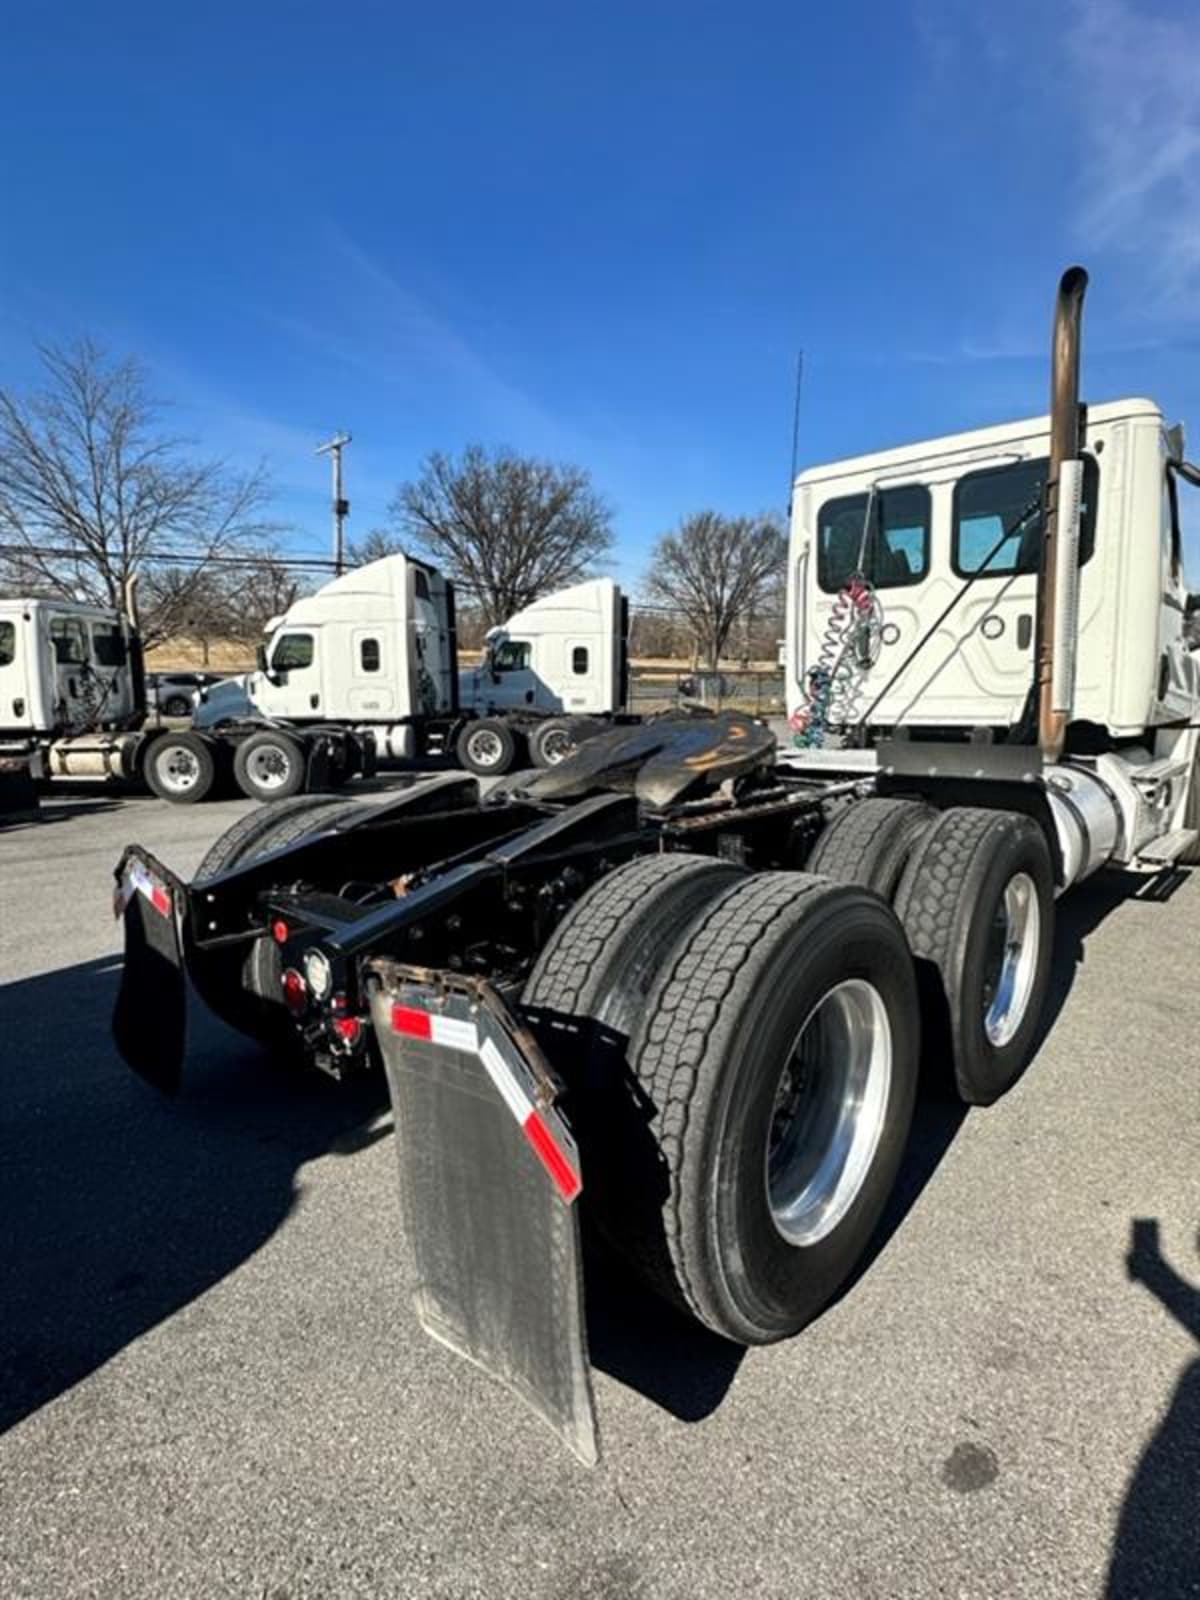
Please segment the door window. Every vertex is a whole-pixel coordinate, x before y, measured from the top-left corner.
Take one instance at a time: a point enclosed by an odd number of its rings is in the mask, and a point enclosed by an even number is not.
[[[589,668],[589,652],[587,646],[575,646],[572,651],[572,672],[577,675],[587,675]]]
[[[377,638],[363,638],[360,643],[360,665],[363,673],[376,673],[380,670],[381,660],[380,644]]]
[[[840,498],[824,503],[818,515],[818,583],[827,594],[839,591],[853,575],[861,574],[876,588],[896,587],[920,582],[929,570],[930,494],[924,485],[909,485]]]
[[[314,660],[315,652],[314,635],[307,633],[287,633],[280,638],[272,657],[272,669],[278,671],[302,670],[311,666]]]
[[[952,559],[954,571],[961,576],[973,576],[986,568],[988,577],[1038,573],[1043,530],[1042,502],[1049,461],[1043,457],[970,474],[958,481],[954,493]],[[1093,554],[1099,471],[1094,457],[1085,456],[1080,526],[1080,565]]]
[[[529,667],[531,656],[531,643],[527,641],[506,640],[495,649],[492,655],[492,669],[497,672],[506,672],[524,670]]]
[[[0,668],[12,663],[15,658],[15,651],[16,635],[15,624],[10,621],[0,621]]]

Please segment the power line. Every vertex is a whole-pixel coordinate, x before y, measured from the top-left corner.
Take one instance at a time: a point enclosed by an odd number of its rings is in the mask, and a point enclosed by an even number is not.
[[[282,567],[332,571],[336,570],[337,562],[330,558],[292,556],[273,552],[246,556],[164,551],[139,557],[135,566],[220,566],[253,567],[273,564]],[[88,554],[77,549],[0,543],[0,555],[12,558],[61,560],[89,565],[90,561]]]

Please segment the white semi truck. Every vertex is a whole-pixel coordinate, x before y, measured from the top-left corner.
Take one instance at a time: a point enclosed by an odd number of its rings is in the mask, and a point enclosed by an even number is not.
[[[141,645],[129,604],[125,613],[57,598],[0,597],[0,762],[24,769],[28,780],[113,780],[147,787],[164,799],[185,803],[203,799],[229,777],[247,794],[259,794],[255,771],[273,749],[263,752],[262,727],[246,725],[203,735],[164,728],[148,718]],[[312,720],[292,736],[296,791],[333,787],[374,766],[374,747],[349,730]]]
[[[307,796],[243,819],[214,843],[191,884],[135,845],[115,869],[127,956],[113,1027],[129,1065],[161,1089],[178,1089],[184,1060],[187,978],[219,1017],[338,1076],[381,1055],[395,1111],[406,1248],[421,1322],[436,1337],[509,1383],[585,1462],[597,1459],[580,1257],[579,1207],[656,1293],[711,1330],[744,1345],[792,1336],[838,1293],[869,1246],[902,1164],[919,1073],[946,1079],[968,1105],[993,1103],[1029,1065],[1046,1022],[1058,897],[1104,866],[1158,872],[1198,855],[1200,670],[1182,628],[1193,601],[1183,582],[1179,484],[1200,482],[1157,407],[1137,399],[1081,408],[1078,387],[1082,269],[1063,276],[1056,305],[1050,416],[816,467],[797,480],[793,505],[788,630],[792,746],[747,717],[665,718],[595,737],[509,794],[484,798],[467,774],[444,774],[373,807]]]
[[[268,720],[278,728],[273,774],[264,754],[262,761],[263,796],[292,794],[295,764],[287,750],[288,731],[316,723],[345,725],[372,741],[381,760],[408,761],[421,756],[455,755],[462,766],[480,775],[500,775],[523,763],[526,751],[536,767],[553,766],[577,742],[622,714],[627,698],[627,603],[612,579],[592,579],[539,599],[490,632],[479,667],[459,670],[453,586],[436,568],[397,553],[338,576],[270,623],[257,670],[230,692],[212,691],[193,717],[196,731],[224,726],[247,714]]]

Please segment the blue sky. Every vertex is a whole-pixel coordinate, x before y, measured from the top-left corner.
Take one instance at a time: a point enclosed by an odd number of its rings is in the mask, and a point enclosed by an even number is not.
[[[1066,0],[1059,6],[903,0],[890,4],[526,4],[224,4],[115,4],[9,8],[0,80],[5,211],[0,231],[0,373],[18,387],[36,376],[32,342],[88,333],[145,361],[180,430],[239,465],[267,459],[293,547],[324,552],[328,543],[328,467],[312,447],[339,426],[355,434],[347,459],[353,535],[381,521],[393,488],[431,450],[477,440],[585,464],[617,512],[616,575],[635,581],[652,538],[697,507],[754,512],[786,501],[795,352],[805,349],[801,464],[1045,409],[1049,309],[1057,272],[1075,258],[1091,268],[1083,385],[1091,399],[1146,392],[1200,430],[1200,76],[1194,70],[1194,8],[1135,0]]]

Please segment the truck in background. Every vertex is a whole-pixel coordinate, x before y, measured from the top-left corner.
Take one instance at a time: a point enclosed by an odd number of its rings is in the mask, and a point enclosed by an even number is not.
[[[536,767],[554,766],[578,742],[623,718],[628,694],[628,604],[612,579],[593,579],[535,601],[488,634],[479,666],[459,668],[453,584],[435,568],[404,554],[393,554],[338,576],[270,622],[256,671],[224,693],[220,689],[207,695],[193,718],[194,732],[242,726],[248,718],[271,725],[278,745],[275,788],[264,799],[295,793],[286,743],[292,732],[314,723],[341,725],[372,741],[379,759],[406,762],[423,757],[452,756],[476,775],[499,776],[531,760]]]
[[[0,759],[25,765],[34,781],[75,779],[120,781],[146,787],[165,800],[186,804],[205,798],[229,778],[246,794],[258,794],[257,775],[264,762],[274,762],[274,749],[262,750],[261,727],[241,725],[204,734],[165,728],[148,719],[142,649],[131,601],[124,612],[66,600],[19,597],[0,599]],[[294,792],[340,785],[354,774],[373,769],[374,747],[347,729],[314,722],[291,735],[295,769]]]

